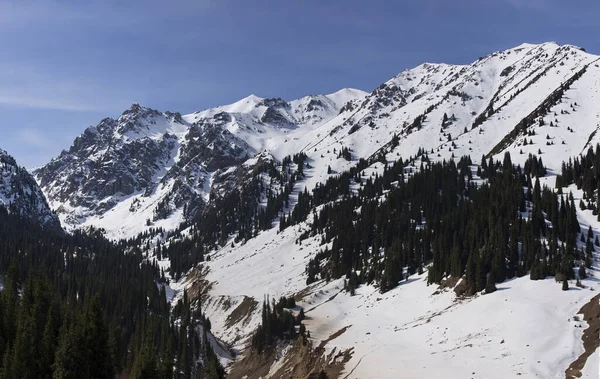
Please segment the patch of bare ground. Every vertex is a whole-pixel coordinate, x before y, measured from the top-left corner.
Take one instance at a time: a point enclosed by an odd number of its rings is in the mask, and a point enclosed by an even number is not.
[[[234,362],[232,366],[230,366],[227,378],[232,379],[254,379],[267,378],[271,367],[275,363],[277,355],[276,347],[272,347],[259,354],[254,349],[249,347],[243,358]]]
[[[209,270],[208,266],[200,265],[200,266],[193,268],[190,272],[188,276],[190,285],[187,287],[188,297],[192,300],[198,299],[208,294],[213,285],[206,279]]]
[[[582,335],[582,339],[584,347],[584,352],[573,362],[570,365],[565,372],[566,379],[579,378],[582,376],[581,371],[585,365],[587,360],[600,346],[600,294],[598,294],[582,307],[578,314],[583,314],[583,318],[588,324],[588,326]]]
[[[306,286],[306,287],[294,295],[294,300],[297,302],[303,301],[305,297],[306,297],[312,293],[317,286],[323,284],[319,282],[318,283],[311,285]]]
[[[352,349],[341,351],[334,348],[326,355],[325,344],[345,332],[347,327],[333,334],[326,340],[321,342],[318,347],[313,348],[312,343],[307,337],[301,336],[291,342],[289,348],[285,349],[285,356],[280,356],[283,347],[272,347],[260,354],[250,347],[244,358],[234,363],[229,370],[228,379],[258,379],[263,378],[284,379],[310,379],[317,378],[318,373],[322,370],[326,372],[327,376],[331,379],[339,378],[344,366],[352,358]],[[272,366],[277,363],[277,367]]]
[[[244,298],[240,304],[229,314],[225,322],[225,327],[230,328],[238,324],[247,322],[252,314],[257,309],[258,303],[257,301],[250,297],[244,296]]]
[[[462,277],[450,276],[441,280],[440,284],[438,288],[440,290],[446,289],[447,288],[451,289],[455,287],[460,279]]]
[[[319,345],[318,349],[324,348],[325,345],[329,342],[333,340],[341,335],[346,332],[346,330],[350,328],[353,325],[348,325],[346,326],[334,333],[330,335],[327,339],[322,341]]]

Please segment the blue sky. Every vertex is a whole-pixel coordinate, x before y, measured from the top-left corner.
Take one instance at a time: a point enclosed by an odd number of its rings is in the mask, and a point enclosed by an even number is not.
[[[479,57],[526,42],[539,43],[549,41],[578,45],[593,53],[600,54],[600,3],[596,0],[450,0],[360,1],[356,0],[250,1],[237,0],[95,1],[0,0],[0,145],[26,167],[41,165],[64,149],[87,127],[108,116],[116,117],[134,101],[161,110],[172,110],[186,113],[232,102],[251,93],[264,97],[281,97],[289,100],[309,94],[333,92],[345,86],[370,90],[400,71],[425,62],[470,63]]]

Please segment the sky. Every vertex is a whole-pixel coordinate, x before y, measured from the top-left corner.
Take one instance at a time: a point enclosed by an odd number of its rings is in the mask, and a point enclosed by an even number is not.
[[[309,94],[330,93],[349,86],[369,91],[401,71],[426,62],[466,64],[495,51],[511,48],[524,42],[539,43],[550,41],[581,46],[591,53],[600,54],[600,3],[596,0],[403,0],[396,1],[322,0],[283,1],[205,0],[108,0],[96,1],[0,0],[0,147],[14,156],[21,165],[30,168],[42,165],[71,145],[74,138],[105,117],[117,117],[134,102],[163,111],[178,111],[183,114],[233,102],[252,93],[262,97],[280,97],[289,101]]]

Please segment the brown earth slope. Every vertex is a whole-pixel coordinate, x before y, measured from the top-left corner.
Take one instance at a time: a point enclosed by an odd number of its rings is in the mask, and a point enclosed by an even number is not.
[[[584,332],[582,336],[584,351],[565,371],[566,379],[580,378],[582,375],[581,371],[585,365],[588,358],[597,351],[600,345],[600,294],[598,294],[582,307],[578,314],[583,314],[583,320],[588,323],[588,327]]]

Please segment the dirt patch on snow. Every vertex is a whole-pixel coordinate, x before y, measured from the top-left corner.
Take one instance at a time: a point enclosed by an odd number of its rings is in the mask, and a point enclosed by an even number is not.
[[[440,284],[438,288],[438,289],[443,290],[447,288],[451,289],[455,288],[461,277],[450,276],[441,280]]]
[[[582,339],[584,347],[584,352],[565,370],[566,379],[579,378],[582,376],[581,371],[585,365],[588,358],[599,348],[600,344],[600,293],[591,299],[588,303],[583,306],[579,312],[579,314],[583,314],[583,318],[588,324],[588,326],[582,335]]]
[[[254,311],[257,309],[258,303],[257,301],[250,297],[244,296],[244,298],[240,304],[229,314],[225,322],[225,327],[230,328],[241,323],[247,323]]]
[[[313,348],[310,339],[300,336],[286,347],[280,346],[270,348],[259,355],[253,349],[249,349],[243,359],[233,364],[230,369],[227,377],[231,379],[258,379],[262,378],[287,379],[315,379],[320,371],[324,370],[330,379],[339,378],[344,366],[352,358],[352,349],[344,351],[339,351],[335,348],[326,355],[323,341],[317,348]],[[335,338],[333,334],[328,340]],[[340,331],[338,336],[344,332]],[[286,352],[282,355],[282,351]]]
[[[258,354],[254,349],[248,348],[244,357],[240,360],[235,361],[232,366],[229,367],[227,378],[232,379],[256,379],[267,378],[271,367],[275,363],[277,355],[276,347],[265,350],[262,354]]]
[[[191,299],[198,299],[207,294],[212,289],[212,285],[206,278],[209,271],[209,267],[202,265],[192,269],[188,275],[188,282],[191,283],[187,286],[188,296]]]
[[[324,348],[324,347],[329,341],[333,340],[341,335],[346,332],[346,330],[352,326],[353,325],[348,325],[346,326],[334,333],[330,335],[327,339],[322,341],[319,345],[319,348]]]

